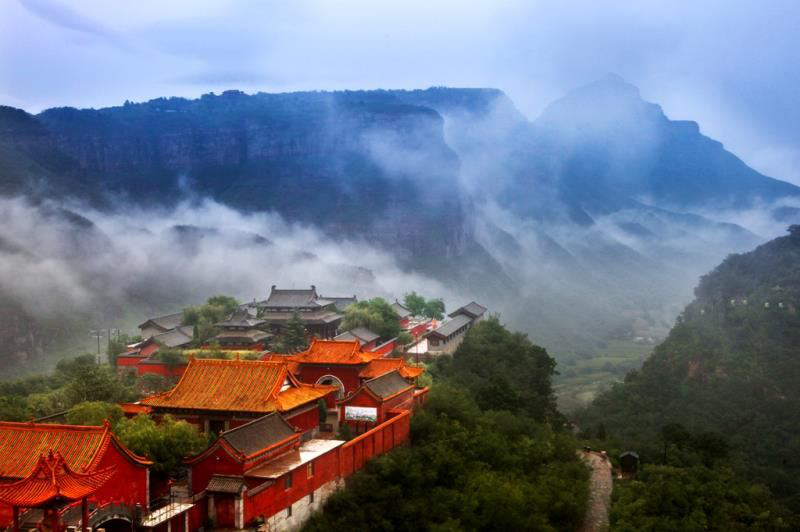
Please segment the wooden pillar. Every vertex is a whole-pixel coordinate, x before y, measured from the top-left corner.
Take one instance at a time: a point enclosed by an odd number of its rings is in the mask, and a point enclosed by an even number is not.
[[[82,518],[81,521],[81,528],[82,532],[89,532],[89,515],[87,497],[83,497],[81,503]]]
[[[51,508],[47,511],[51,514],[49,515],[51,524],[51,530],[54,532],[61,532],[61,528],[59,520],[59,514],[55,509]]]
[[[19,532],[20,530],[19,515],[19,507],[14,505],[13,510],[13,532]]]

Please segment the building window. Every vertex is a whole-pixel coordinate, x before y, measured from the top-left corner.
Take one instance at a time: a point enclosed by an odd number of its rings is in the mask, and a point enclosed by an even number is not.
[[[313,490],[309,495],[309,503],[312,504],[314,503],[315,499],[315,493]]]
[[[292,474],[290,471],[286,476],[284,480],[284,489],[287,490],[291,488],[292,486]]]
[[[286,510],[286,516],[287,518],[291,518],[292,516],[292,505],[289,505]]]
[[[307,465],[307,477],[309,478],[313,477],[314,473],[314,464],[313,462],[309,462]]]

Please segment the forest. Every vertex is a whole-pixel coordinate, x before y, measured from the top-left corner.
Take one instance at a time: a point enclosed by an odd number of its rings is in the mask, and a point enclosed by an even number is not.
[[[576,454],[576,439],[564,427],[564,419],[556,409],[551,383],[556,364],[544,349],[531,343],[525,335],[508,331],[495,317],[473,326],[453,358],[444,357],[429,367],[434,379],[429,404],[412,418],[412,444],[373,460],[349,481],[347,489],[332,496],[322,512],[312,518],[305,531],[341,530],[572,530],[581,522],[588,495],[588,471]]]
[[[695,292],[696,298],[685,310],[668,337],[640,369],[629,372],[624,381],[598,397],[592,405],[575,416],[583,436],[601,442],[615,453],[633,449],[641,455],[643,474],[637,483],[619,489],[612,517],[623,531],[636,529],[619,523],[643,523],[644,516],[686,515],[681,528],[665,526],[664,530],[713,529],[797,529],[800,504],[800,428],[798,390],[800,383],[800,361],[796,355],[800,337],[800,276],[796,267],[800,258],[800,227],[792,226],[788,236],[780,237],[746,254],[733,255],[701,280]],[[696,513],[706,524],[688,515]]]

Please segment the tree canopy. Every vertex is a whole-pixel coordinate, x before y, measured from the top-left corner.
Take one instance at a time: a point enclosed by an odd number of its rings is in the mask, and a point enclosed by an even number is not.
[[[347,529],[362,530],[574,530],[582,517],[588,493],[586,467],[575,457],[576,442],[572,436],[543,420],[559,418],[554,409],[550,384],[554,364],[544,349],[533,346],[525,336],[508,332],[495,318],[474,326],[451,361],[444,359],[430,366],[435,381],[426,407],[412,418],[412,446],[398,448],[370,462],[349,480],[347,489],[333,495],[320,513],[313,516],[304,529],[314,531]],[[491,395],[481,383],[485,377],[494,382],[503,380],[509,388],[508,394]],[[516,361],[533,366],[521,372],[521,378],[506,374]],[[477,358],[482,358],[484,367],[478,368]],[[541,377],[531,378],[536,371],[543,373]]]
[[[391,305],[381,298],[374,298],[372,299],[358,302],[348,306],[345,312],[341,328],[346,331],[360,326],[365,327],[379,335],[384,340],[391,338],[397,337],[401,330],[399,322],[400,318]]]
[[[407,308],[416,316],[422,316],[439,320],[444,319],[445,307],[444,301],[440,298],[426,300],[423,296],[419,295],[414,291],[405,294],[403,305]]]
[[[205,342],[217,334],[215,324],[228,318],[239,307],[239,301],[232,297],[223,295],[211,296],[204,305],[189,307],[185,308],[183,312],[182,324],[194,327],[195,342],[198,344]]]
[[[171,416],[165,415],[158,424],[149,416],[145,414],[140,414],[131,419],[123,418],[116,426],[115,432],[125,445],[135,453],[145,456],[154,462],[152,468],[154,472],[165,475],[176,473],[183,465],[183,458],[198,453],[205,449],[208,444],[208,437],[203,434],[194,426],[183,420],[176,420]]]

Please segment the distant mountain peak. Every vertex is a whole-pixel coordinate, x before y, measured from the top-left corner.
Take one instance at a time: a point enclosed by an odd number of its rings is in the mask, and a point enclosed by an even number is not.
[[[639,88],[615,74],[608,74],[597,80],[568,92],[564,97],[554,102],[546,108],[537,122],[547,127],[555,127],[567,134],[583,133],[582,134],[606,133],[610,128],[614,130],[646,127],[654,123],[663,123],[668,120],[659,105],[645,101],[641,96]]]

